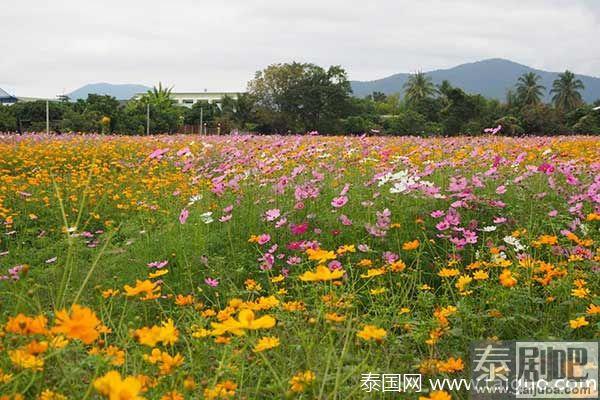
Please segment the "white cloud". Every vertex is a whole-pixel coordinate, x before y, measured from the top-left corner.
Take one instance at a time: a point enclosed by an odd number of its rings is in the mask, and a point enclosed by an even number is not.
[[[571,69],[579,73],[600,76],[600,53],[589,47],[600,34],[600,2],[593,0],[520,0],[486,1],[464,0],[375,0],[358,5],[340,0],[305,0],[301,2],[284,0],[230,0],[220,3],[197,0],[160,1],[152,0],[85,2],[70,0],[47,2],[22,0],[4,5],[0,22],[0,86],[22,95],[54,96],[64,90],[68,92],[86,83],[98,82],[154,84],[160,80],[178,90],[242,90],[256,70],[271,63],[295,60],[314,62],[323,65],[340,64],[348,71],[351,79],[373,79],[400,72],[440,68],[491,57],[503,57],[541,69],[556,70]]]

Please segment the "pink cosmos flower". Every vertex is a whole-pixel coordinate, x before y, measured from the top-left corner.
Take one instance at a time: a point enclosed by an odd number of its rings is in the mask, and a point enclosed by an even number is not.
[[[500,194],[499,195],[506,193],[507,190],[505,185],[501,185],[496,188],[496,194]]]
[[[262,234],[258,236],[258,241],[257,241],[259,245],[263,245],[269,242],[271,238],[269,234]]]
[[[212,287],[215,287],[219,285],[219,283],[218,279],[215,279],[208,277],[206,278],[205,278],[204,282],[208,285]]]
[[[265,212],[265,219],[270,222],[271,221],[273,221],[280,217],[281,213],[279,209],[270,209]]]
[[[147,266],[150,268],[154,268],[159,269],[164,267],[169,264],[167,260],[163,260],[165,261],[156,261],[148,263]]]
[[[352,222],[346,215],[342,214],[339,218],[342,225],[346,226],[350,226],[353,224]]]
[[[435,210],[430,213],[431,217],[435,218],[439,218],[445,215],[445,212],[442,210]]]
[[[219,221],[223,223],[228,221],[231,220],[232,216],[232,214],[226,214],[228,215],[223,215],[223,216],[219,218]]]
[[[551,217],[556,217],[558,215],[558,211],[556,210],[550,210],[552,211],[548,212],[548,216]]]
[[[185,224],[189,216],[189,212],[188,210],[184,208],[181,212],[179,216],[179,220],[180,224]]]
[[[157,149],[152,152],[149,156],[149,159],[156,159],[158,160],[162,159],[163,155],[169,151],[169,148],[164,148],[166,149]]]
[[[348,201],[348,197],[346,196],[340,196],[335,198],[331,201],[331,205],[335,208],[340,208],[344,206]]]
[[[332,260],[334,261],[329,262],[328,267],[331,271],[337,270],[342,268],[342,264],[337,260]]]

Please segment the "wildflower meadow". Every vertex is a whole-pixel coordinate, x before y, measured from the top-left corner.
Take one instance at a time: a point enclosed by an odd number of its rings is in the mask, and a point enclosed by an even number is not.
[[[465,391],[433,391],[426,388],[420,393],[368,393],[360,381],[364,373],[419,373],[426,377],[468,377],[470,344],[474,340],[597,340],[600,332],[600,138],[580,136],[510,138],[494,136],[439,138],[346,136],[160,136],[44,135],[0,136],[0,399],[121,399],[337,399],[392,398],[443,400],[468,398]]]

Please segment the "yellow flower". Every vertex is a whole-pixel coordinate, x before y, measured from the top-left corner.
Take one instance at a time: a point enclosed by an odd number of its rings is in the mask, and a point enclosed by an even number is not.
[[[155,325],[151,327],[144,327],[134,331],[134,335],[138,340],[140,344],[153,347],[159,342],[165,345],[172,345],[178,341],[179,333],[178,329],[174,325],[173,320],[168,319],[167,322],[163,322],[160,326]]]
[[[315,380],[315,375],[312,371],[308,370],[306,371],[297,373],[291,378],[289,382],[291,391],[296,393],[300,393],[304,391],[308,385],[309,385]]]
[[[209,400],[221,400],[232,399],[235,395],[237,387],[237,384],[229,380],[224,381],[216,384],[214,388],[206,388],[204,391],[204,399]]]
[[[384,293],[388,290],[386,289],[388,288],[382,287],[379,288],[371,289],[370,292],[371,295],[379,295]]]
[[[178,294],[175,299],[175,304],[179,306],[185,306],[193,304],[194,299],[192,295],[188,295],[184,296],[180,294]]]
[[[420,241],[417,239],[414,240],[409,242],[405,242],[402,246],[402,249],[408,251],[414,250],[418,248],[420,245]]]
[[[271,282],[273,283],[277,283],[282,282],[285,278],[282,274],[278,274],[280,275],[271,278]]]
[[[9,373],[5,373],[1,368],[0,370],[0,384],[4,384],[9,383],[12,379],[13,378],[13,374]]]
[[[336,270],[332,271],[327,267],[323,265],[318,265],[315,272],[311,271],[307,271],[299,277],[300,280],[305,281],[326,281],[338,279],[344,275],[345,271],[341,269]]]
[[[113,370],[108,372],[103,376],[95,380],[93,384],[94,388],[101,394],[111,400],[141,400],[145,399],[139,394],[142,392],[142,384],[136,377],[127,377],[123,380],[119,372]]]
[[[325,316],[326,320],[332,322],[343,322],[346,318],[345,316],[337,314],[338,313],[326,313]]]
[[[244,283],[247,291],[258,291],[262,290],[262,286],[254,280],[252,279],[247,279]]]
[[[125,295],[129,297],[134,296],[141,294],[146,294],[146,299],[157,298],[158,292],[160,292],[160,287],[158,283],[147,280],[141,281],[136,279],[136,284],[134,288],[128,285],[124,285]]]
[[[103,298],[107,299],[108,298],[113,297],[119,294],[120,292],[119,290],[109,289],[102,291],[102,294]]]
[[[159,277],[167,274],[170,271],[167,269],[161,269],[153,273],[151,271],[148,275],[149,278],[151,279]]]
[[[462,371],[464,370],[464,364],[461,358],[455,358],[451,357],[444,361],[439,361],[437,364],[437,368],[439,372],[446,373],[452,373]]]
[[[14,317],[10,317],[7,322],[5,328],[6,332],[8,332],[23,335],[30,335],[39,334],[43,335],[47,333],[47,319],[43,315],[39,315],[34,317],[30,317],[20,313]]]
[[[419,400],[452,400],[452,398],[448,392],[444,391],[434,391],[430,393],[428,397],[421,396],[420,395]]]
[[[89,308],[75,304],[71,307],[70,312],[63,310],[56,312],[56,318],[55,325],[52,329],[52,333],[61,333],[71,339],[78,339],[87,344],[94,342],[100,336],[100,330],[104,328],[94,312]]]
[[[460,276],[455,284],[455,286],[460,292],[464,292],[467,285],[472,282],[473,278],[472,278],[468,275],[462,275],[464,276]]]
[[[166,393],[162,396],[161,396],[160,400],[185,400],[184,396],[180,393],[174,390],[175,391],[173,391]]]
[[[592,304],[590,304],[587,309],[586,311],[588,315],[593,315],[600,314],[600,305]]]
[[[280,340],[276,337],[271,337],[265,336],[260,339],[255,346],[253,350],[255,352],[260,352],[277,347],[280,345]]]
[[[304,302],[300,301],[291,301],[283,304],[283,309],[286,311],[292,312],[297,311],[302,311],[306,310],[306,306]]]
[[[183,364],[184,357],[178,353],[172,356],[168,353],[157,348],[153,348],[150,355],[144,355],[143,358],[152,364],[158,364],[159,368],[160,375],[166,375],[171,373],[173,369]]]
[[[342,255],[346,253],[355,253],[356,251],[355,246],[353,245],[341,245],[336,251],[336,252],[338,255]]]
[[[38,400],[67,400],[67,397],[57,392],[54,392],[48,389],[47,389],[42,392],[38,398]]]
[[[387,336],[387,332],[382,328],[372,325],[365,325],[362,330],[357,333],[357,336],[361,338],[366,341],[374,340],[379,342],[383,340]]]
[[[256,319],[253,311],[249,309],[244,309],[239,312],[237,320],[230,318],[221,323],[211,323],[213,330],[213,334],[218,336],[227,333],[231,333],[237,336],[245,335],[245,330],[269,329],[275,326],[276,321],[272,316],[266,315]]]
[[[309,248],[305,251],[308,256],[309,260],[317,261],[319,265],[320,264],[323,264],[330,260],[332,260],[336,258],[336,254],[332,251],[328,251],[320,249],[315,249]]]
[[[572,329],[576,329],[589,325],[589,323],[586,319],[584,316],[569,321],[569,324]]]
[[[388,268],[389,268],[390,271],[395,272],[401,272],[405,270],[406,266],[406,265],[401,259],[390,264]]]
[[[448,278],[458,276],[460,273],[461,272],[457,269],[447,268],[443,267],[438,273],[438,276],[445,278]]]
[[[486,280],[489,278],[489,274],[485,271],[481,270],[478,270],[473,273],[473,278],[476,280]]]
[[[581,298],[584,298],[589,297],[590,293],[589,289],[584,287],[580,287],[578,288],[572,289],[571,294],[573,297]]]
[[[360,277],[365,279],[374,277],[379,276],[385,274],[386,270],[386,269],[382,267],[383,268],[378,268],[368,269],[367,273],[365,274],[361,274]]]
[[[36,356],[31,354],[27,351],[23,349],[17,349],[8,351],[9,358],[14,365],[20,368],[27,369],[31,369],[37,371],[42,371],[44,364],[44,360]]]

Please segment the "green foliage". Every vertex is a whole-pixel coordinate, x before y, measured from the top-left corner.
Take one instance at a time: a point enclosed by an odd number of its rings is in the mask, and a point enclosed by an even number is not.
[[[546,88],[542,85],[538,84],[541,79],[541,77],[533,72],[529,72],[519,77],[518,82],[516,88],[516,93],[518,100],[520,104],[529,106],[539,104]]]
[[[550,92],[553,96],[552,100],[556,108],[566,112],[570,111],[583,103],[583,100],[580,91],[584,90],[584,85],[581,80],[576,78],[576,76],[570,71],[568,70],[563,73],[559,74],[559,78],[554,81],[552,90]]]
[[[408,80],[404,85],[405,93],[405,97],[408,103],[415,103],[420,101],[431,97],[436,94],[437,90],[435,86],[432,82],[430,77],[419,71],[415,74],[411,75]]]
[[[3,132],[16,131],[17,129],[17,120],[14,113],[12,106],[6,106],[0,105],[0,132],[5,131]]]
[[[340,119],[347,115],[350,107],[350,99],[351,87],[344,70],[338,66],[331,66],[326,70],[314,64],[293,62],[284,64],[274,64],[256,73],[255,77],[248,85],[249,92],[256,100],[256,114],[259,125],[265,132],[284,132],[288,131],[301,132],[316,130],[331,132],[339,125]]]

